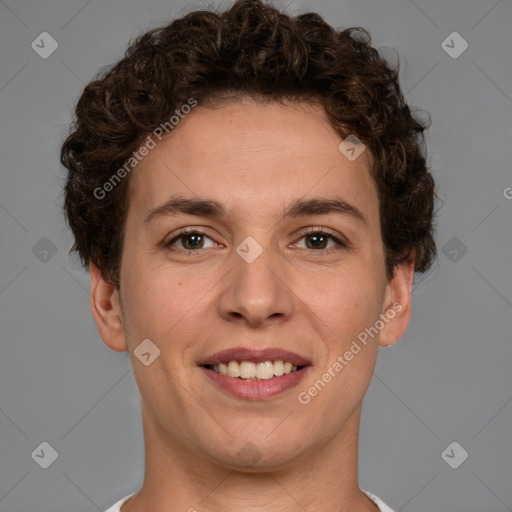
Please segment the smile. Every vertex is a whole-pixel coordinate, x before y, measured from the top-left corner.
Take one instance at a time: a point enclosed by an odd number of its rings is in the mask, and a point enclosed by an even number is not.
[[[214,365],[207,365],[206,367],[222,375],[245,380],[266,380],[292,373],[302,368],[302,366],[298,366],[288,361],[277,360],[273,361],[269,360],[261,362],[243,361],[239,362],[234,360],[227,362]]]

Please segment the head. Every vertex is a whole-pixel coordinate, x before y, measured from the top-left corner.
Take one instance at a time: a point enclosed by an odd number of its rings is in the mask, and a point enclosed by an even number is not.
[[[410,319],[413,272],[426,272],[435,256],[433,233],[434,183],[426,165],[422,136],[425,127],[414,118],[401,93],[396,69],[391,69],[372,46],[369,34],[360,27],[337,31],[312,12],[294,18],[258,1],[237,1],[227,12],[197,11],[141,36],[130,46],[122,60],[87,85],[77,105],[73,130],[62,146],[62,163],[69,171],[65,192],[65,214],[76,239],[73,248],[92,273],[91,306],[102,339],[114,350],[130,352],[148,424],[181,446],[191,446],[206,458],[236,467],[239,451],[250,440],[262,449],[261,465],[267,468],[288,462],[335,438],[359,407],[370,380],[378,345],[391,345],[403,335]],[[235,347],[255,349],[278,348],[300,354],[308,363],[301,387],[267,400],[240,400],[209,384],[202,365],[212,354]],[[353,355],[341,370],[332,369],[328,385],[297,400],[298,392],[310,389],[339,358],[351,350]],[[161,352],[149,366],[142,364],[134,350],[147,338]],[[293,415],[294,434],[284,426],[272,431],[285,418],[284,409]],[[372,327],[377,331],[361,343],[361,333]]]

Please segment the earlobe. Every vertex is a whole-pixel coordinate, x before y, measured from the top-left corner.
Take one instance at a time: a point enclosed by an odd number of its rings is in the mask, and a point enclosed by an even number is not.
[[[399,340],[404,334],[408,327],[410,321],[411,313],[412,288],[414,276],[414,261],[409,261],[396,266],[393,278],[389,281],[386,287],[386,294],[381,315],[384,325],[379,335],[379,346],[390,346]]]
[[[100,336],[106,345],[111,349],[122,352],[128,350],[123,325],[123,320],[119,297],[119,292],[115,286],[104,279],[100,271],[92,262],[89,267],[90,268],[91,282],[90,301],[92,313]]]

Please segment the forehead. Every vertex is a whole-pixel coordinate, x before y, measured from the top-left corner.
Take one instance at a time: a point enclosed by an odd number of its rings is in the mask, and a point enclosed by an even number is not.
[[[130,202],[129,215],[143,214],[166,200],[169,195],[212,197],[225,204],[232,205],[249,214],[274,208],[282,209],[283,203],[310,196],[349,199],[365,210],[370,218],[378,212],[377,192],[369,171],[369,155],[365,151],[352,162],[337,149],[342,139],[329,122],[323,109],[318,105],[307,103],[284,104],[276,103],[262,103],[248,98],[211,108],[197,106],[153,149],[145,156],[135,169],[130,180]]]

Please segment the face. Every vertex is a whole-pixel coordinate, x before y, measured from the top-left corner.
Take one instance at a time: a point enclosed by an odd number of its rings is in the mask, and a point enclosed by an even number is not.
[[[132,173],[120,278],[120,292],[109,288],[118,325],[94,312],[104,341],[115,350],[129,350],[136,380],[142,396],[144,421],[170,443],[185,447],[195,457],[238,468],[251,461],[252,470],[286,466],[340,436],[358,411],[372,375],[379,344],[392,344],[407,327],[412,266],[399,268],[391,282],[386,279],[384,247],[381,239],[377,190],[369,171],[369,156],[365,151],[352,162],[337,149],[342,139],[330,125],[321,108],[311,104],[282,105],[274,103],[264,105],[249,99],[210,109],[197,106],[163,142],[149,152]],[[151,339],[150,354],[158,347],[159,355],[146,367],[134,353],[143,340]],[[245,375],[259,374],[263,378],[249,381],[235,376],[238,368]],[[107,290],[107,285],[95,271],[92,285]],[[291,373],[268,378],[289,369],[289,362],[299,368]]]

